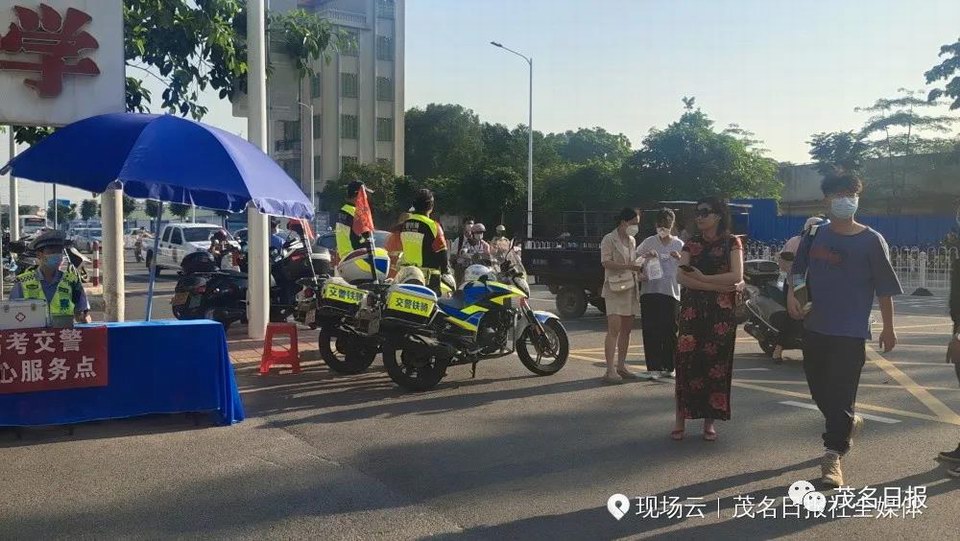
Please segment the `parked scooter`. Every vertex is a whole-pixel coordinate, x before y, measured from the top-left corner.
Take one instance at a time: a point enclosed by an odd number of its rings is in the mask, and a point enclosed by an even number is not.
[[[802,323],[791,318],[787,312],[784,288],[784,278],[776,262],[764,260],[751,260],[744,263],[744,276],[747,284],[746,289],[749,295],[746,305],[748,313],[748,320],[743,327],[746,332],[757,339],[762,350],[768,355],[772,355],[778,343],[785,350],[798,349],[802,348]],[[794,254],[781,254],[785,260],[792,260]]]
[[[239,250],[233,250],[223,254],[219,266],[213,255],[205,251],[188,254],[182,261],[174,296],[171,302],[174,317],[182,320],[211,318],[227,327],[236,322],[246,323],[246,302],[248,278],[245,272],[247,252]],[[285,322],[295,310],[295,297],[300,286],[300,280],[314,274],[312,267],[317,265],[316,258],[311,258],[303,242],[295,239],[285,244],[282,250],[270,250],[271,281],[270,288],[270,322]]]

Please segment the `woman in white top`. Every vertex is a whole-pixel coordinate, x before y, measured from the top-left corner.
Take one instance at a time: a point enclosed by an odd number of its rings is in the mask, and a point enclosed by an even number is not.
[[[634,379],[638,377],[626,369],[625,361],[635,316],[639,313],[639,294],[637,282],[640,277],[641,267],[635,259],[636,241],[635,237],[639,231],[639,215],[635,209],[625,208],[617,216],[617,227],[603,238],[600,245],[601,263],[605,270],[605,277],[601,295],[605,300],[608,328],[605,340],[605,354],[607,369],[603,380],[608,383],[616,383],[626,379]]]
[[[648,373],[643,376],[652,378],[661,377],[674,377],[674,358],[677,342],[677,321],[680,296],[680,286],[677,280],[677,275],[683,242],[678,237],[671,235],[675,220],[674,212],[666,207],[658,211],[656,221],[656,234],[645,239],[637,249],[637,255],[644,260],[645,274],[647,279],[642,285],[640,300],[645,359]]]

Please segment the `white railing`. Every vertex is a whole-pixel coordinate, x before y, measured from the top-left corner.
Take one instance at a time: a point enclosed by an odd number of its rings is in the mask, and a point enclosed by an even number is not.
[[[952,265],[960,256],[960,250],[955,247],[940,247],[926,248],[890,246],[890,254],[892,265],[900,280],[905,293],[909,294],[921,287],[937,294],[948,294],[950,287]],[[745,247],[745,260],[760,259],[778,261],[778,255],[782,248],[783,244],[774,244],[748,243]]]

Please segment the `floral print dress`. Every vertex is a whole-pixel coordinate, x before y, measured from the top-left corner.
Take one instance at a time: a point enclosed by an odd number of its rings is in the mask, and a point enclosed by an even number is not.
[[[735,318],[736,293],[724,293],[683,288],[681,297],[678,346],[675,359],[676,375],[676,394],[679,410],[685,419],[709,419],[728,420],[730,416],[730,395],[733,359],[737,326]],[[722,274],[730,271],[730,253],[734,250],[742,250],[742,244],[736,236],[723,236],[709,243],[701,235],[696,235],[684,245],[683,250],[690,254],[690,264],[706,275]]]

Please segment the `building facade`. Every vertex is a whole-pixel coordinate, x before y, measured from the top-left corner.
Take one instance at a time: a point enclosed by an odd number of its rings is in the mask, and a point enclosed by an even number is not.
[[[270,0],[270,10],[281,12],[302,9],[317,13],[349,37],[352,45],[328,54],[313,66],[316,76],[300,81],[291,60],[281,53],[279,43],[271,42],[268,52],[272,72],[268,79],[268,140],[270,154],[309,196],[311,172],[318,206],[329,209],[332,205],[323,203],[320,195],[326,183],[338,177],[344,165],[350,162],[386,164],[399,176],[404,170],[404,0]],[[234,115],[246,116],[246,99],[242,96],[234,102]]]

